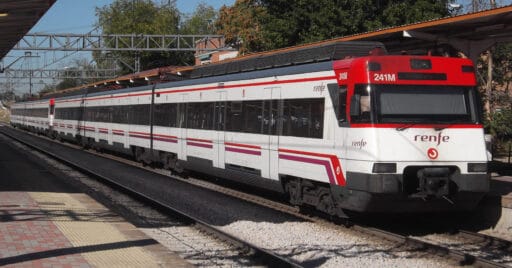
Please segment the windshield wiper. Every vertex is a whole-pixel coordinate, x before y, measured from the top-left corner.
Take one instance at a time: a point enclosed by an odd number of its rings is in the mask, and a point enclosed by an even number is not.
[[[419,122],[405,123],[402,125],[396,128],[397,131],[402,131],[409,128],[419,124],[431,125],[435,125],[433,127],[434,130],[439,131],[443,130],[450,126],[451,125],[459,123],[463,123],[459,121],[430,121],[428,122]]]
[[[413,122],[415,123],[405,123],[402,125],[396,128],[394,128],[398,131],[402,131],[411,127],[415,125],[421,124],[417,122]]]
[[[460,123],[464,123],[460,121],[433,121],[432,124],[437,125],[433,128],[437,131],[439,131],[445,129],[450,126],[454,124]]]

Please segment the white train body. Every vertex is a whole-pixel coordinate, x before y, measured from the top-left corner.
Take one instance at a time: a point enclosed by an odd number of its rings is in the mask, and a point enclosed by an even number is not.
[[[489,177],[486,171],[486,151],[476,95],[474,74],[470,60],[450,58],[401,56],[371,56],[365,57],[194,79],[135,88],[55,98],[56,115],[52,127],[48,119],[15,114],[11,119],[14,125],[32,128],[43,128],[55,136],[76,139],[86,146],[97,146],[134,154],[140,162],[160,162],[166,167],[180,171],[184,168],[203,172],[287,193],[294,204],[315,206],[322,211],[335,214],[341,209],[390,212],[460,210],[472,209],[488,189]],[[48,106],[49,100],[15,104],[14,109],[39,109]],[[414,59],[429,65],[414,69]]]

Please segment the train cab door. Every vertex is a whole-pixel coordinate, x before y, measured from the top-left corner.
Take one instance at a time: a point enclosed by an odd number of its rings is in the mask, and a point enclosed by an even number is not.
[[[264,175],[268,175],[269,179],[279,180],[279,135],[280,121],[278,120],[280,112],[281,106],[279,105],[281,101],[281,87],[270,87],[265,89],[265,99],[270,99],[270,101],[265,102],[265,106],[264,112],[266,130],[268,134],[268,174],[262,173],[263,177],[268,177]]]
[[[334,148],[337,155],[340,158],[341,166],[346,166],[347,153],[348,149],[347,141],[348,133],[350,130],[348,121],[347,116],[348,96],[347,98],[348,90],[348,85],[339,85],[334,83],[332,84],[327,84],[330,96],[332,100],[333,110],[335,111],[336,123],[334,129]]]

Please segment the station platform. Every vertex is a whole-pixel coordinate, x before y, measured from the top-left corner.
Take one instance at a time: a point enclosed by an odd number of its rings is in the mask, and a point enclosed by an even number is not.
[[[496,235],[502,238],[512,240],[512,165],[508,163],[508,159],[495,159],[495,161],[490,162],[490,169],[493,170],[490,185],[490,191],[481,203],[478,210],[473,213],[473,223],[483,223],[482,232],[487,234]]]
[[[501,197],[501,204],[503,207],[512,209],[512,165],[509,158],[498,158],[490,162],[490,167],[489,167],[492,171],[492,178],[490,186],[490,196],[497,196]]]
[[[502,207],[508,208],[512,209],[512,176],[505,176],[497,175],[492,177],[491,184],[490,195],[496,196],[500,196],[502,201],[501,203]]]
[[[19,151],[0,135],[0,266],[7,267],[192,267],[192,265],[147,236],[135,226],[76,188],[65,182],[63,177],[42,164],[33,156]]]

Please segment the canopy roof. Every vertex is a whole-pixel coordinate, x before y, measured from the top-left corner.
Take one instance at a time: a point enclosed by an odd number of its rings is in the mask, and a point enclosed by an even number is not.
[[[0,38],[0,59],[4,57],[16,44],[39,20],[55,2],[57,0],[2,0],[0,3],[0,33],[2,34],[2,38]]]

